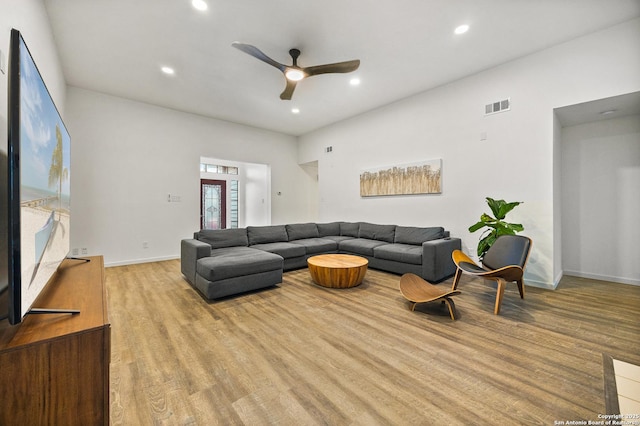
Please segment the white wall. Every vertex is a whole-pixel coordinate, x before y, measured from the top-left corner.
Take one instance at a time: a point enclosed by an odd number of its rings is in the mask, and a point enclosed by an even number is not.
[[[7,135],[7,110],[9,53],[11,29],[16,29],[20,31],[56,105],[64,120],[64,114],[66,86],[45,7],[40,0],[3,0],[0,4],[0,50],[5,66],[5,72],[0,74],[0,135]],[[6,141],[3,136],[2,143],[0,143],[0,153],[6,157]]]
[[[245,168],[245,180],[244,193],[240,195],[244,203],[245,207],[241,214],[242,220],[239,221],[239,227],[269,225],[271,224],[271,212],[270,208],[271,202],[271,170],[267,165],[249,164]]]
[[[201,156],[270,165],[271,171],[271,215],[273,224],[305,220],[304,207],[297,202],[304,194],[304,172],[296,161],[297,149],[294,137],[176,111],[76,88],[68,87],[66,123],[72,138],[72,248],[88,248],[88,255],[103,254],[107,265],[131,263],[179,257],[180,240],[191,236],[199,227],[199,165]],[[180,196],[181,202],[167,203],[167,194]],[[143,242],[148,242],[148,248],[143,249]]]
[[[640,20],[636,20],[560,45],[319,130],[300,138],[299,163],[317,160],[319,165],[320,220],[368,220],[372,222],[443,226],[462,239],[465,252],[475,252],[478,236],[466,231],[486,209],[485,196],[525,202],[508,216],[509,221],[524,223],[526,235],[532,237],[534,244],[526,275],[527,283],[551,288],[556,285],[559,239],[554,198],[559,187],[554,181],[554,131],[553,108],[640,90]],[[359,196],[359,173],[362,169],[434,158],[443,158],[443,191],[442,195],[365,198]],[[512,102],[512,111],[484,117],[484,104],[509,97]],[[331,153],[324,153],[325,146],[334,146]],[[487,136],[487,141],[479,141],[483,131]]]
[[[20,31],[58,109],[64,119],[64,113],[66,86],[45,7],[40,0],[1,0],[0,5],[0,50],[8,67],[10,36],[12,27]],[[0,134],[6,135],[7,105],[7,91],[8,75],[0,73],[0,125]],[[6,144],[2,143],[0,148],[4,153],[6,150]]]
[[[562,128],[562,204],[563,218],[562,223],[563,269],[566,274],[640,285],[640,228],[637,223],[640,216],[640,116],[636,115],[566,127]]]
[[[553,263],[552,275],[555,285],[559,282],[563,275],[562,266],[562,230],[562,217],[564,213],[562,209],[562,152],[561,148],[562,130],[561,124],[554,110],[553,121],[553,178]]]
[[[308,216],[310,221],[318,221],[319,198],[318,175],[318,162],[315,161],[310,163],[301,164],[301,166],[305,172],[306,185],[307,189],[305,195],[305,199],[300,201],[306,206]]]

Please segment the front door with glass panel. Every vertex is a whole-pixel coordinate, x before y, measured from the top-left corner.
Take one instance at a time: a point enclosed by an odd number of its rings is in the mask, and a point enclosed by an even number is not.
[[[213,180],[201,179],[201,229],[222,229],[226,228],[226,181],[220,180]]]

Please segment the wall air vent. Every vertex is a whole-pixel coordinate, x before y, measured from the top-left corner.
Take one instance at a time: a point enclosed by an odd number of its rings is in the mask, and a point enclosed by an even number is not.
[[[485,115],[496,114],[494,113],[502,112],[510,110],[510,98],[508,98],[503,100],[490,103],[485,105]]]

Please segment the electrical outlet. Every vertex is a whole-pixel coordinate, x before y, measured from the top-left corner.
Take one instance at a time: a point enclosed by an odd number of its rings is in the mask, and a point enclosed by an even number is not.
[[[145,240],[142,244],[142,248],[144,249],[148,249],[149,247],[147,240],[146,242]]]
[[[79,250],[78,248],[74,248],[73,250],[72,248],[72,256],[78,256],[79,254]]]
[[[88,249],[86,248],[81,248],[81,254],[83,255],[87,255],[88,253]]]

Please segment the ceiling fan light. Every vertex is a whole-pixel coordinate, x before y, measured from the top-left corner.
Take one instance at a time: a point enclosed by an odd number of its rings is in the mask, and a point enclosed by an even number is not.
[[[200,11],[204,11],[208,9],[208,7],[207,3],[203,0],[192,0],[192,6],[196,9]]]
[[[302,70],[294,68],[288,68],[285,73],[285,77],[289,80],[294,81],[298,81],[302,80],[305,76],[305,74]]]
[[[466,33],[469,30],[470,26],[466,24],[464,24],[455,28],[454,33],[458,35]]]

